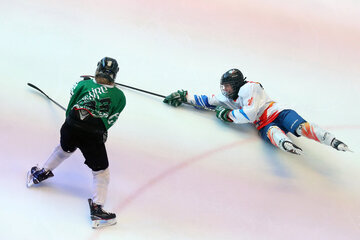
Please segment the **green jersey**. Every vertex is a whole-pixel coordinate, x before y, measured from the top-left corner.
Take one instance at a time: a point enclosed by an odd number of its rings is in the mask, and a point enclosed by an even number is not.
[[[75,85],[71,91],[71,98],[68,105],[66,112],[67,117],[72,109],[84,109],[88,111],[93,117],[101,119],[107,131],[112,126],[118,118],[120,113],[124,108],[126,104],[126,99],[123,92],[121,90],[114,86],[98,84],[94,79],[90,79],[86,80],[83,80],[75,84]]]

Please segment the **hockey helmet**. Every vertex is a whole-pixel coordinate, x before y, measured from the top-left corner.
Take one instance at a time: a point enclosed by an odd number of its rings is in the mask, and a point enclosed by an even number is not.
[[[223,95],[230,99],[235,100],[238,98],[238,93],[240,89],[246,82],[244,77],[241,71],[237,69],[230,69],[222,75],[220,83],[220,88]]]
[[[95,72],[95,77],[103,77],[107,79],[111,82],[114,82],[117,74],[119,70],[118,64],[116,60],[112,58],[108,57],[105,57],[99,61],[97,65],[96,74]]]

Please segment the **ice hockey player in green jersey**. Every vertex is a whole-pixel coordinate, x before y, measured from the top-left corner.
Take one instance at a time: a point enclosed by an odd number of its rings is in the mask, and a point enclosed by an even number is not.
[[[115,224],[116,222],[116,215],[102,210],[106,199],[109,180],[109,164],[106,149],[104,144],[107,138],[107,130],[115,123],[126,104],[126,100],[122,91],[116,87],[114,82],[119,69],[117,61],[113,58],[105,57],[99,61],[97,67],[95,75],[95,79],[88,77],[76,84],[71,91],[71,97],[66,112],[66,119],[60,130],[60,143],[41,168],[35,166],[31,168],[27,175],[27,185],[28,187],[41,182],[54,175],[52,171],[56,168],[78,148],[79,148],[85,159],[85,164],[92,170],[93,178],[93,192],[92,196],[88,201],[90,208],[90,215],[92,222],[92,227],[97,228]]]

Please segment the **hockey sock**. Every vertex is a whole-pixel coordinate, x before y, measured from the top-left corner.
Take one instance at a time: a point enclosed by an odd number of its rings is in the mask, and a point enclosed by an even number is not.
[[[52,171],[56,168],[66,159],[71,156],[72,153],[65,152],[61,147],[59,144],[54,150],[53,152],[43,166],[46,170],[48,170]]]
[[[99,205],[104,206],[104,204],[106,199],[110,176],[108,168],[107,169],[98,171],[92,171],[93,175],[93,194],[92,198],[93,202]]]
[[[296,131],[296,133],[302,136],[304,136],[310,139],[312,139],[321,143],[331,146],[331,144],[335,136],[329,132],[326,131],[318,126],[314,124],[310,124],[309,122],[305,122],[305,123],[300,124]]]

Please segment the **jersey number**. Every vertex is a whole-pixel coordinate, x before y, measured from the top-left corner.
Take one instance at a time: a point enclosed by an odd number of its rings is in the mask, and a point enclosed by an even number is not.
[[[98,107],[99,111],[104,113],[108,113],[110,109],[111,99],[109,98],[105,98],[100,100],[99,99],[99,104],[100,103]],[[85,107],[91,111],[95,111],[96,109],[96,102],[93,100],[89,101],[88,100],[85,104],[84,102]]]
[[[100,102],[99,110],[102,112],[104,112],[108,113],[110,109],[111,99],[109,98],[105,98],[103,99],[102,99],[98,102]]]

